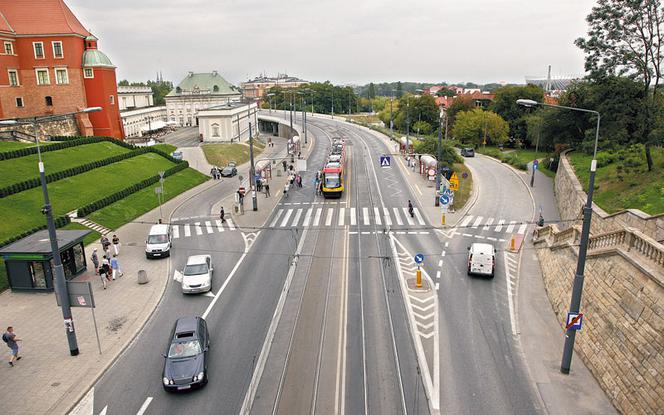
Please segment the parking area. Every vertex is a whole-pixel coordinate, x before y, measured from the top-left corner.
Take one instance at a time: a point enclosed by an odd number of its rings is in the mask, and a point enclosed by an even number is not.
[[[198,127],[194,126],[195,127],[180,127],[174,131],[167,134],[161,137],[161,138],[165,143],[174,145],[179,148],[182,147],[197,147],[199,143]]]

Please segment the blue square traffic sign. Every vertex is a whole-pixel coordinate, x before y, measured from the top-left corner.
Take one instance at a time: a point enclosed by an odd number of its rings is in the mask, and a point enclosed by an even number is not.
[[[567,314],[567,319],[566,330],[579,330],[582,328],[583,314],[581,313],[571,313],[571,312]]]
[[[380,166],[383,167],[390,167],[391,165],[391,160],[390,156],[380,156]]]

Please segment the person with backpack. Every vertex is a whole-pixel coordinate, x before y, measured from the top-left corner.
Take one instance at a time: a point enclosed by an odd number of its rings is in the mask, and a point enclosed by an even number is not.
[[[101,281],[102,281],[103,287],[105,290],[107,287],[107,281],[110,281],[109,272],[110,274],[110,268],[107,260],[105,259],[104,259],[100,268],[99,269],[99,273]]]
[[[6,332],[2,335],[2,339],[7,345],[11,351],[11,357],[8,363],[12,368],[15,362],[21,359],[21,356],[18,355],[19,349],[17,342],[22,341],[22,339],[18,338],[14,332],[13,327],[9,325]]]
[[[94,266],[95,275],[96,274],[98,274],[99,266],[100,265],[99,260],[97,253],[97,248],[94,248],[91,256],[91,260]]]

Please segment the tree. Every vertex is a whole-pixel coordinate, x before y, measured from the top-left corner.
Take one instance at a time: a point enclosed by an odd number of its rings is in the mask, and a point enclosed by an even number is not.
[[[426,137],[422,140],[418,140],[414,142],[414,152],[421,154],[428,154],[436,158],[438,154],[438,142],[437,138],[431,137]],[[441,152],[442,157],[441,166],[451,167],[455,163],[462,162],[462,160],[455,150],[450,144],[443,142]]]
[[[403,95],[403,87],[401,81],[399,81],[397,82],[396,91],[396,96],[397,98],[401,98]]]
[[[469,97],[464,96],[460,96],[455,99],[446,112],[448,119],[448,124],[449,128],[453,128],[456,118],[458,114],[465,111],[469,111],[475,108],[473,100]]]
[[[367,95],[369,99],[374,99],[376,96],[375,86],[374,86],[373,82],[369,84]]]
[[[432,130],[432,126],[428,122],[420,120],[415,122],[412,127],[412,131],[416,131],[420,134],[422,134],[426,135],[430,134]]]
[[[662,62],[664,58],[664,32],[661,27],[664,20],[664,11],[659,0],[598,0],[598,4],[594,7],[586,19],[589,25],[588,38],[578,38],[574,43],[586,53],[585,65],[586,70],[591,72],[591,79],[611,75],[625,75],[640,82],[645,96],[645,116],[643,120],[643,140],[648,170],[652,170],[653,164],[650,147],[657,138],[652,135],[655,128],[655,106],[658,94],[658,88],[662,75]]]
[[[508,122],[510,129],[509,133],[511,137],[523,141],[528,141],[527,127],[524,115],[528,112],[527,108],[517,104],[517,99],[530,99],[539,102],[543,101],[544,92],[540,87],[533,85],[525,86],[505,86],[496,90],[494,99],[490,107],[490,109],[500,115],[504,120]]]
[[[486,144],[493,145],[497,145],[502,144],[507,141],[509,128],[507,122],[500,117],[500,115],[490,111],[485,111],[481,109],[475,109],[471,111],[466,111],[458,114],[453,130],[454,137],[465,143],[471,143],[477,146],[483,144],[486,138]]]
[[[455,92],[452,90],[445,88],[443,88],[438,91],[437,91],[436,95],[440,97],[446,96],[451,97],[455,95]]]

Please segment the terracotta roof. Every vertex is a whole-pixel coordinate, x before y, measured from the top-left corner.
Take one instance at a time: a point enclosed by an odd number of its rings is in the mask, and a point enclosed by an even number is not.
[[[18,35],[37,35],[60,34],[77,34],[88,37],[89,33],[63,1],[64,0],[0,0],[0,13],[4,19],[0,18],[0,30],[6,30],[8,24],[10,31]]]

